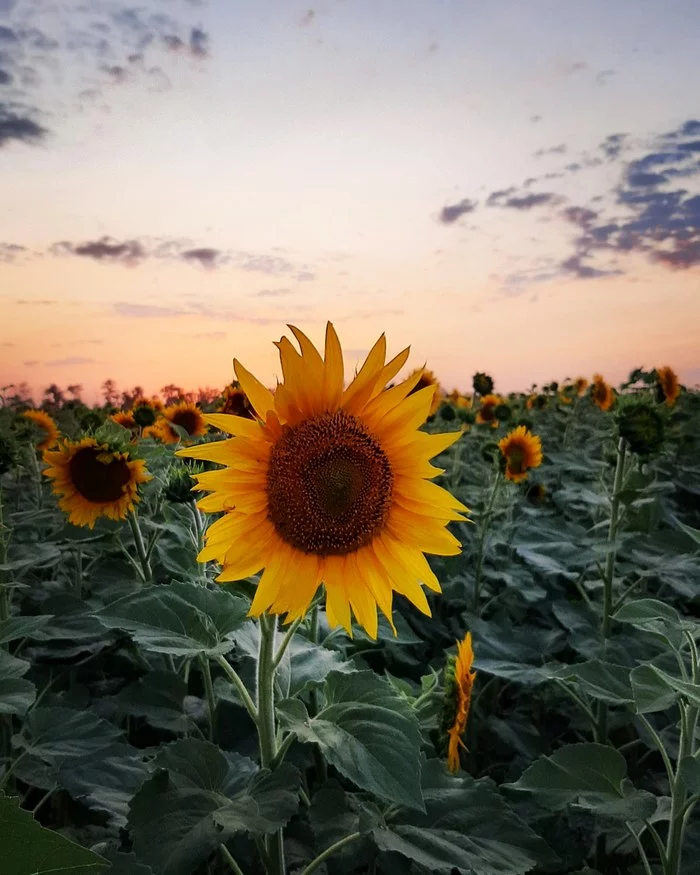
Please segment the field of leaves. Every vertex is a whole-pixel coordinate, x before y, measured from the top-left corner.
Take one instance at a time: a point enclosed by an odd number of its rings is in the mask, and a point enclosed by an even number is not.
[[[273,631],[274,618],[247,618],[256,581],[216,585],[217,566],[195,561],[210,519],[193,504],[187,464],[173,454],[178,445],[140,437],[137,448],[151,476],[136,512],[125,521],[99,519],[93,529],[70,525],[42,471],[45,465],[19,409],[0,408],[2,527],[0,541],[0,869],[10,875],[111,872],[115,875],[208,875],[268,872],[397,875],[401,873],[693,875],[700,859],[700,683],[698,599],[700,595],[700,394],[684,390],[672,408],[654,401],[643,375],[604,412],[587,395],[563,397],[552,385],[527,406],[524,395],[502,399],[499,425],[474,423],[474,408],[444,401],[427,431],[466,431],[435,463],[446,471],[438,480],[471,509],[471,521],[450,524],[464,548],[459,556],[429,559],[444,592],[428,594],[433,617],[424,616],[398,596],[395,600],[396,637],[383,619],[375,641],[357,627],[352,637],[330,625],[317,604],[300,623]],[[451,709],[448,658],[470,630],[477,671],[459,771],[447,769],[446,715]],[[647,455],[620,438],[619,413],[627,397],[647,397],[663,412],[664,440]],[[505,480],[498,441],[520,422],[541,438],[544,460],[521,484]],[[47,406],[65,435],[132,439],[101,410],[72,403]],[[263,656],[275,666],[274,757],[261,768],[255,720]],[[275,649],[265,655],[260,630]]]

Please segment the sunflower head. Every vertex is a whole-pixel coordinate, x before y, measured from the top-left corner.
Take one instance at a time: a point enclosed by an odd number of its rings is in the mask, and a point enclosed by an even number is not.
[[[503,401],[499,404],[495,406],[494,411],[495,416],[499,423],[509,421],[512,417],[512,411],[510,406]]]
[[[135,400],[130,414],[139,428],[147,428],[154,425],[162,408],[162,404],[158,403],[161,406],[157,406],[154,399],[148,399],[144,397],[140,397]]]
[[[133,411],[120,411],[110,416],[110,420],[123,427],[132,431],[137,431],[139,427],[133,415]]]
[[[21,415],[31,424],[34,435],[34,439],[38,441],[35,447],[41,452],[52,447],[58,442],[60,436],[58,428],[54,420],[49,414],[42,410],[27,410]]]
[[[525,498],[528,503],[534,506],[540,506],[546,502],[548,497],[548,489],[541,483],[534,483],[529,485],[525,493]]]
[[[493,394],[487,394],[481,398],[481,402],[477,412],[475,420],[477,424],[482,424],[489,425],[495,428],[498,426],[498,420],[495,412],[497,407],[502,404],[502,400],[500,396]]]
[[[650,400],[639,400],[621,404],[617,414],[619,436],[626,439],[632,451],[643,457],[655,454],[661,449],[664,439],[664,419]]]
[[[432,388],[433,394],[428,416],[434,416],[440,406],[441,400],[441,394],[439,382],[433,371],[426,368],[417,368],[408,375],[407,381],[416,379],[417,381],[410,394],[415,393],[427,388]]]
[[[450,403],[442,403],[439,408],[438,411],[439,418],[446,422],[450,422],[454,421],[457,415],[455,407]]]
[[[680,387],[678,377],[671,367],[666,366],[656,369],[657,380],[656,385],[656,396],[659,403],[664,403],[670,407],[674,405],[680,393]]]
[[[474,656],[470,631],[462,641],[457,642],[457,653],[448,658],[444,673],[444,697],[441,733],[446,742],[448,768],[453,773],[459,771],[460,765],[459,749],[467,749],[462,739],[466,730],[476,672],[472,670]]]
[[[212,493],[198,503],[203,511],[225,514],[209,526],[200,561],[217,560],[222,566],[219,582],[239,581],[262,570],[250,613],[286,614],[288,621],[304,615],[321,584],[325,585],[328,622],[351,630],[351,613],[373,638],[377,636],[377,606],[392,624],[392,597],[397,591],[425,613],[431,613],[422,586],[439,591],[439,584],[423,554],[457,555],[461,544],[445,529],[448,522],[461,519],[466,507],[430,480],[443,470],[432,466],[428,460],[454,443],[461,434],[429,434],[420,430],[428,415],[435,391],[433,383],[415,392],[422,370],[390,389],[384,388],[406,364],[408,349],[386,363],[386,340],[382,335],[349,385],[345,388],[342,349],[332,324],[327,325],[324,357],[301,331],[291,327],[301,352],[284,336],[278,343],[284,380],[273,394],[235,359],[235,373],[255,412],[255,420],[224,414],[206,415],[206,421],[235,437],[179,451],[179,455],[212,461],[226,467],[197,475],[198,489]]]
[[[52,490],[59,498],[59,507],[67,513],[70,522],[77,526],[87,526],[92,529],[99,517],[104,516],[114,520],[125,519],[139,500],[139,485],[151,479],[145,468],[145,462],[105,442],[100,442],[94,437],[86,437],[79,441],[64,440],[55,451],[45,450],[43,457],[48,467],[43,473],[52,480]]]
[[[505,478],[517,483],[525,479],[530,468],[538,467],[541,463],[543,458],[540,438],[532,433],[523,426],[518,426],[499,441],[498,447],[501,451],[505,468]]]
[[[588,380],[584,377],[578,377],[574,382],[574,386],[576,393],[579,397],[583,396],[589,384]]]
[[[247,396],[237,381],[232,381],[232,383],[226,386],[223,391],[219,409],[220,413],[236,415],[244,418],[255,419],[255,415],[251,404]]]
[[[196,482],[193,478],[198,474],[202,473],[203,469],[202,465],[192,463],[188,464],[177,461],[172,465],[168,473],[168,479],[165,488],[165,496],[170,502],[185,504],[194,501],[196,496],[192,493],[196,486]]]
[[[541,410],[548,406],[548,396],[543,393],[533,393],[526,399],[526,408],[529,410]]]
[[[482,396],[489,396],[493,392],[494,384],[493,379],[485,373],[481,372],[477,372],[473,377],[473,388],[475,393]]]
[[[149,431],[149,436],[155,437],[164,443],[171,444],[180,442],[181,437],[174,425],[184,430],[190,438],[203,436],[207,430],[206,418],[196,404],[187,402],[183,402],[164,409],[163,415]]]
[[[613,405],[615,400],[615,396],[612,388],[604,379],[600,374],[595,374],[590,389],[590,396],[594,403],[603,411],[609,410]]]

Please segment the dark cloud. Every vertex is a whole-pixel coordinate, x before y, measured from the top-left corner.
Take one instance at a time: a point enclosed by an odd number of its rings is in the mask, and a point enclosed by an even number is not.
[[[599,216],[596,212],[586,208],[575,206],[564,209],[562,214],[566,219],[574,224],[587,229],[595,220]]]
[[[74,255],[93,259],[97,261],[117,262],[129,265],[136,264],[147,256],[139,240],[129,240],[120,242],[108,237],[104,237],[99,240],[74,244],[67,242],[56,243],[52,249],[57,254],[65,254],[69,253]]]
[[[516,188],[514,186],[506,189],[493,191],[488,197],[486,202],[487,206],[496,206],[501,205],[502,200],[515,192]]]
[[[19,39],[17,35],[13,29],[4,25],[0,25],[0,43],[18,43]]]
[[[593,267],[583,262],[584,255],[576,254],[561,262],[561,270],[565,273],[569,273],[581,279],[589,279],[607,276],[617,275],[622,272],[618,270],[605,270]]]
[[[660,184],[666,182],[668,178],[664,174],[641,172],[628,172],[627,179],[628,185],[635,187],[642,187],[655,186]]]
[[[207,33],[198,27],[191,28],[189,36],[186,40],[175,34],[165,34],[161,39],[168,50],[176,52],[185,52],[196,58],[203,58],[208,56],[209,52],[209,37]]]
[[[609,160],[615,160],[623,150],[625,148],[628,135],[624,133],[617,133],[608,136],[600,145],[600,149]]]
[[[477,206],[477,202],[467,199],[463,199],[458,203],[444,206],[441,211],[439,217],[439,221],[444,224],[453,224],[464,215],[473,212]]]
[[[544,192],[540,193],[532,193],[508,198],[499,206],[520,210],[528,210],[538,206],[560,203],[561,197],[551,192]]]
[[[566,144],[562,143],[555,146],[546,148],[541,148],[533,153],[533,157],[537,158],[549,155],[565,154],[567,150]]]
[[[530,116],[530,121],[533,123],[537,123],[541,121],[542,120],[542,116],[538,114]]]
[[[6,243],[0,242],[0,262],[4,262],[8,263],[14,261],[19,254],[27,251],[26,247],[15,244]]]
[[[195,248],[185,251],[181,254],[181,258],[187,261],[199,263],[201,266],[212,269],[219,265],[222,254],[220,250],[212,248]]]
[[[0,69],[0,86],[7,85],[11,84],[13,80],[13,76],[7,71],[1,68]]]
[[[35,144],[43,140],[47,134],[47,130],[35,121],[21,109],[9,104],[0,103],[0,148],[13,141],[31,144]]]

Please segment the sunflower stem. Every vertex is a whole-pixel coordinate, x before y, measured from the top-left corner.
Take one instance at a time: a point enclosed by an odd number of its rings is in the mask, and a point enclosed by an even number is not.
[[[152,572],[145,545],[135,511],[128,515],[128,519],[133,535],[137,553],[141,567],[143,583],[151,582],[152,578]]]
[[[75,552],[75,563],[76,567],[75,586],[78,597],[82,600],[83,594],[83,581],[84,577],[83,572],[83,553],[80,545],[78,545]]]
[[[211,670],[208,657],[201,655],[198,657],[203,678],[208,711],[209,725],[209,740],[213,742],[216,737],[215,717],[216,707],[216,702],[212,680]]]
[[[10,593],[6,586],[5,571],[0,569],[0,622],[9,618],[10,610]],[[4,511],[2,491],[0,487],[0,565],[4,565],[7,560],[7,547],[6,532],[8,530],[4,522]]]
[[[229,663],[224,656],[218,656],[217,661],[235,687],[243,703],[251,718],[257,726],[259,722],[259,715],[255,704],[242,680],[236,671]]]
[[[358,831],[348,835],[334,843],[319,855],[307,866],[301,871],[300,875],[310,875],[326,860],[335,853],[354,841],[356,841],[362,837],[362,833]]]
[[[298,618],[290,624],[274,657],[273,664],[273,668],[276,669],[283,659],[287,649],[290,644],[295,633],[302,621],[302,618]]]
[[[481,519],[475,572],[472,611],[474,615],[478,616],[482,584],[482,573],[485,542],[492,513],[502,477],[500,470],[496,467],[495,472],[495,476],[487,506]]]
[[[262,615],[259,622],[260,637],[257,670],[257,696],[258,730],[261,768],[272,768],[277,753],[274,684],[275,680],[276,617]],[[285,875],[285,865],[282,829],[266,839],[267,849],[270,860],[269,875]]]

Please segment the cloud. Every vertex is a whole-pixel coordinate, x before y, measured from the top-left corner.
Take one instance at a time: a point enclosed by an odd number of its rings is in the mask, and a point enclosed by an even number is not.
[[[26,109],[5,103],[0,103],[0,149],[12,141],[30,144],[35,144],[43,140],[48,131],[31,118]]]
[[[59,366],[71,366],[92,364],[96,363],[96,360],[91,358],[78,356],[74,356],[65,358],[47,361],[43,364],[54,367]]]
[[[555,146],[546,148],[541,148],[533,153],[533,157],[537,158],[542,157],[548,155],[555,155],[562,154],[566,153],[567,149],[566,144],[562,143]]]
[[[11,84],[13,80],[13,76],[8,72],[0,67],[0,86]]]
[[[444,206],[441,211],[439,217],[439,221],[444,224],[453,224],[464,215],[473,212],[479,203],[465,198],[458,203]]]
[[[614,76],[615,76],[617,71],[613,69],[605,69],[600,71],[596,75],[595,80],[597,85],[602,86],[606,85],[609,80]]]
[[[23,365],[27,367],[31,367],[35,366],[39,364],[39,360],[27,360],[23,362]]]
[[[202,247],[187,250],[181,254],[181,258],[186,261],[195,262],[206,268],[213,269],[219,265],[222,254],[218,249]]]
[[[6,243],[0,242],[0,262],[10,263],[14,261],[19,254],[27,251],[26,247],[15,244]]]
[[[560,203],[563,198],[551,192],[541,192],[539,193],[531,193],[520,196],[509,197],[504,202],[499,204],[499,206],[520,210],[529,210],[535,207],[552,204]]]
[[[221,331],[213,331],[207,332],[197,333],[191,336],[196,339],[220,340],[224,339],[228,336],[227,332]]]
[[[293,293],[293,290],[289,288],[275,288],[273,289],[264,289],[259,291],[255,293],[255,296],[260,297],[279,297],[288,295]]]
[[[530,122],[533,123],[537,123],[541,121],[542,120],[542,116],[538,114],[537,114],[530,116]]]
[[[304,27],[309,25],[315,20],[316,16],[316,11],[310,7],[302,16],[299,22],[299,27]]]
[[[209,52],[209,37],[207,33],[198,27],[195,27],[190,30],[189,38],[186,40],[175,34],[167,34],[162,37],[163,42],[167,49],[174,52],[182,52],[190,54],[193,58],[203,58],[208,56]]]
[[[175,317],[187,315],[192,315],[192,311],[178,307],[166,307],[154,305],[125,302],[117,302],[113,304],[116,314],[123,316],[141,318],[158,318]]]
[[[146,253],[138,240],[117,241],[109,237],[104,237],[98,240],[74,244],[64,241],[54,244],[51,250],[58,254],[72,254],[76,256],[90,258],[99,262],[116,262],[128,265],[134,265],[146,257]]]
[[[16,299],[14,303],[17,305],[37,305],[41,306],[52,305],[58,302],[54,300],[50,300],[42,299],[44,300],[28,299]]]
[[[629,135],[624,133],[616,133],[609,136],[598,146],[608,160],[615,160],[626,147],[627,141]]]
[[[495,206],[500,205],[502,200],[515,192],[516,188],[513,186],[506,189],[498,190],[491,192],[488,197],[486,202],[487,206]]]

